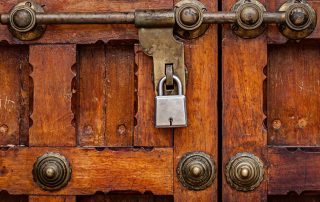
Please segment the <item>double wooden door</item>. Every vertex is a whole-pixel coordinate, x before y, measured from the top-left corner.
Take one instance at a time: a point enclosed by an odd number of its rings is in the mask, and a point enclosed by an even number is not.
[[[153,65],[152,58],[144,54],[138,40],[138,30],[132,25],[50,25],[39,40],[24,42],[12,36],[7,27],[2,24],[0,34],[0,155],[0,202],[89,202],[112,201],[166,202],[177,201],[185,202],[238,201],[320,201],[317,193],[320,189],[319,160],[320,103],[319,36],[318,27],[310,37],[299,42],[286,40],[273,25],[268,26],[268,31],[254,39],[243,39],[233,34],[229,25],[222,26],[212,25],[205,35],[193,40],[184,40],[185,62],[188,73],[186,93],[189,127],[176,129],[155,129],[154,124],[154,102]],[[137,9],[172,9],[177,2],[169,0],[118,0],[37,0],[47,12],[74,12],[133,11]],[[201,152],[209,156],[212,164],[212,183],[202,190],[193,190],[184,186],[177,177],[178,164],[186,155],[195,152]],[[33,169],[40,157],[51,154],[58,154],[65,159],[72,171],[69,182],[59,190],[49,191],[40,186],[34,178]],[[228,171],[231,162],[241,155],[248,155],[260,163],[261,178],[253,190],[243,190],[230,182]],[[229,11],[235,0],[202,0],[209,11]],[[262,1],[270,12],[277,10],[286,0]],[[6,13],[19,2],[15,0],[1,0],[0,11]],[[319,1],[308,1],[316,11],[320,7]]]

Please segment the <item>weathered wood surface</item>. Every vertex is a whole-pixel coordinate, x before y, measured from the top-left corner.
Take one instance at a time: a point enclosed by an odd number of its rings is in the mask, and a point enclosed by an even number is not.
[[[29,119],[28,115],[29,99],[28,93],[29,89],[26,89],[26,82],[25,77],[29,77],[28,73],[29,67],[27,58],[28,56],[28,51],[27,47],[23,46],[16,47],[4,46],[0,46],[1,55],[0,56],[1,63],[0,64],[0,134],[0,146],[26,144],[27,140],[28,130],[28,123]]]
[[[40,43],[74,43],[83,44],[94,43],[100,40],[106,42],[110,40],[134,40],[138,39],[137,29],[132,25],[52,25],[48,26],[46,31],[42,38],[38,40],[29,42],[23,42],[14,38],[8,30],[7,26],[1,24],[0,29],[0,39],[8,42],[11,44],[18,44],[25,43],[29,44]],[[115,0],[67,0],[69,1],[59,0],[55,1],[49,0],[36,1],[44,6],[45,12],[96,12],[117,11],[122,12],[133,11],[136,9],[173,9],[173,4],[172,0],[155,0],[151,1],[147,0],[137,0],[133,1],[129,0],[123,0],[119,1]],[[9,12],[10,10],[17,2],[16,0],[6,0],[0,2],[0,10],[3,12]]]
[[[189,152],[200,151],[208,153],[216,164],[217,161],[218,151],[217,145],[218,131],[217,120],[218,122],[217,112],[217,105],[218,77],[218,65],[217,60],[218,56],[217,41],[217,26],[211,26],[204,36],[196,40],[185,42],[185,56],[186,66],[188,70],[188,77],[186,93],[188,118],[188,128],[174,129],[174,161],[175,169],[183,155]],[[192,201],[217,201],[217,179],[214,180],[212,186],[202,191],[191,191],[182,186],[175,176],[174,185],[174,192],[175,201],[179,202]],[[205,0],[201,2],[206,5],[209,10],[217,10],[218,2],[216,1]]]
[[[80,46],[79,51],[79,79],[78,83],[79,93],[78,101],[79,105],[77,109],[79,114],[78,121],[79,144],[82,146],[133,146],[133,139],[135,104],[135,92],[134,73],[135,69],[134,62],[134,53],[133,46],[111,45],[97,44],[88,46]]]
[[[267,43],[265,35],[252,40],[248,40],[242,39],[234,35],[230,29],[230,26],[224,26],[222,44],[222,71],[223,76],[222,80],[223,96],[223,117],[222,155],[223,171],[225,171],[226,166],[230,159],[238,153],[246,152],[254,154],[266,163],[266,156],[267,134],[263,124],[266,117],[263,111],[263,83],[265,79],[263,71],[267,63]],[[224,174],[223,179],[222,200],[228,202],[235,201],[239,202],[254,201],[267,201],[267,185],[266,180],[256,189],[250,192],[240,192],[232,189],[227,182]],[[223,1],[223,9],[226,10],[234,4],[233,0]],[[266,179],[268,173],[265,173],[265,179]]]
[[[268,149],[269,164],[268,173],[268,193],[271,195],[285,195],[290,192],[295,192],[300,195],[303,191],[320,191],[320,175],[319,171],[320,151],[319,149],[306,148],[305,150],[301,150],[282,148],[272,148],[272,147]]]
[[[131,193],[124,194],[118,193],[120,194],[110,194],[106,195],[102,194],[98,194],[91,196],[82,196],[78,197],[78,202],[173,202],[173,197],[171,196],[157,196],[149,194],[145,195],[135,194],[129,194]]]
[[[320,146],[320,110],[320,101],[319,97],[320,91],[320,60],[318,60],[320,51],[318,44],[305,42],[300,44],[294,43],[283,45],[275,45],[269,47],[267,90],[266,95],[268,119],[268,141],[269,145],[298,146]]]
[[[75,76],[75,72],[72,71],[72,67],[76,62],[76,47],[73,45],[53,45],[51,46],[35,45],[30,47],[30,56],[29,60],[32,67],[32,72],[31,76],[33,80],[33,85],[34,89],[33,94],[33,111],[31,117],[33,123],[30,129],[29,145],[34,146],[76,146],[76,132],[74,127],[72,124],[74,117],[71,107],[72,107],[71,102],[73,94],[72,81]]]
[[[125,191],[129,190],[143,193],[147,191],[157,195],[173,195],[173,150],[169,148],[165,149],[155,149],[151,151],[147,151],[142,149],[127,149],[116,151],[108,150],[98,151],[94,149],[66,148],[47,148],[13,148],[0,151],[1,160],[0,165],[1,170],[0,183],[1,189],[7,191],[12,194],[51,195],[91,195],[96,193],[97,191],[108,192],[116,190],[121,191]],[[72,168],[72,176],[68,186],[59,191],[50,193],[43,191],[34,183],[32,175],[32,167],[37,158],[48,152],[58,152],[66,157],[69,161]]]
[[[29,202],[76,202],[76,197],[74,196],[29,196]]]

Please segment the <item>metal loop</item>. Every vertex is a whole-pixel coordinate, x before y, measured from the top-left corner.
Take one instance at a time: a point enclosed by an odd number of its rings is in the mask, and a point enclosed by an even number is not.
[[[181,81],[178,76],[174,75],[173,74],[173,78],[177,85],[178,89],[178,95],[183,95],[183,92],[182,85]],[[163,96],[163,87],[164,83],[167,79],[166,76],[164,77],[160,80],[158,90],[159,88],[158,94],[159,96]]]

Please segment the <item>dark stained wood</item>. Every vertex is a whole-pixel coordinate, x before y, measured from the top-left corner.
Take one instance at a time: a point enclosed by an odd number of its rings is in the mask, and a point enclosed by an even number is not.
[[[174,129],[174,164],[176,168],[182,156],[189,152],[200,151],[208,153],[216,164],[218,153],[217,143],[218,133],[217,119],[217,94],[218,88],[217,84],[218,78],[218,66],[217,59],[218,55],[217,42],[217,26],[211,26],[204,36],[198,39],[185,44],[185,56],[186,66],[188,69],[188,77],[186,93],[188,116],[188,128]],[[179,202],[192,201],[217,201],[217,179],[214,181],[212,186],[202,191],[191,191],[182,186],[175,176],[174,185],[174,192],[175,201]],[[211,11],[217,10],[217,1],[204,0],[206,1],[202,1],[207,7]]]
[[[222,66],[223,76],[222,80],[223,84],[223,119],[222,154],[223,172],[230,158],[241,152],[247,152],[252,153],[266,163],[265,159],[267,140],[267,134],[263,124],[266,117],[263,111],[263,84],[265,77],[263,70],[267,63],[267,43],[265,34],[253,40],[248,40],[242,39],[234,35],[230,29],[230,26],[225,25],[223,32],[223,45]],[[258,188],[251,192],[239,192],[231,188],[227,182],[224,174],[223,179],[222,200],[228,202],[235,201],[239,202],[252,201],[267,201],[267,184],[264,180]],[[223,1],[223,9],[227,10],[234,4],[233,0]],[[267,173],[265,173],[265,179],[267,178]]]
[[[119,193],[121,194],[110,194],[106,195],[102,194],[98,194],[91,196],[82,196],[78,197],[78,202],[173,202],[173,197],[171,196],[159,196],[149,195],[129,194],[123,194]]]
[[[173,145],[172,129],[158,129],[154,127],[154,99],[156,95],[154,90],[154,86],[152,77],[153,73],[153,63],[152,58],[144,54],[140,46],[136,44],[135,49],[135,62],[137,69],[136,68],[137,90],[136,94],[137,96],[137,104],[136,113],[135,117],[137,122],[135,127],[134,138],[134,146],[146,146],[169,147]]]
[[[105,95],[106,72],[106,65],[105,48],[104,44],[96,44],[98,45],[83,46],[79,46],[79,52],[78,50],[79,58],[78,64],[79,66],[79,101],[78,99],[79,105],[78,111],[79,115],[77,118],[78,122],[78,137],[80,146],[105,146],[106,139],[105,134],[105,127],[106,105],[105,107],[106,99]]]
[[[290,192],[295,192],[300,194],[304,191],[320,191],[320,175],[319,171],[320,151],[319,149],[313,149],[311,148],[303,150],[296,150],[292,148],[290,152],[287,148],[280,148],[272,147],[268,149],[269,164],[268,175],[269,173],[268,180],[269,181],[268,188],[268,193],[271,195],[284,195]]]
[[[66,148],[57,147],[53,148],[42,148],[34,147],[32,148],[13,148],[0,151],[0,156],[6,156],[0,160],[1,177],[0,184],[1,189],[6,190],[10,193],[15,194],[30,194],[35,195],[39,194],[46,195],[91,195],[98,191],[108,192],[116,190],[123,191],[131,190],[143,193],[147,191],[157,195],[173,195],[173,149],[169,148],[165,149],[155,149],[151,151],[147,151],[142,149],[125,149],[117,151],[108,150],[98,151],[94,149]],[[66,157],[69,161],[72,168],[72,177],[67,187],[59,191],[50,193],[41,190],[33,181],[31,173],[33,165],[37,158],[48,152],[58,152]]]
[[[133,46],[106,46],[106,53],[107,69],[106,78],[106,126],[106,146],[133,146],[133,141],[134,120],[135,110],[134,106],[135,102],[135,76],[134,53]]]
[[[306,195],[302,195],[302,196],[294,194],[290,194],[292,195],[276,196],[269,196],[268,198],[268,202],[301,202],[319,202],[320,200],[320,196],[318,195],[310,195],[312,196]]]
[[[23,46],[16,47],[0,46],[1,55],[0,56],[1,63],[0,64],[0,76],[1,74],[0,91],[0,146],[11,145],[16,145],[20,144],[20,138],[21,140],[21,144],[26,144],[27,132],[25,129],[25,125],[28,125],[29,116],[25,116],[28,112],[28,94],[25,89],[24,75],[28,76],[28,72],[25,71],[28,69],[28,59],[27,61],[28,49]]]
[[[76,142],[75,128],[72,124],[74,117],[74,115],[71,109],[71,101],[73,94],[72,85],[72,81],[76,74],[71,70],[76,61],[76,50],[74,45],[62,45],[48,46],[36,45],[30,47],[30,63],[33,68],[32,77],[34,86],[33,105],[33,111],[31,117],[33,121],[33,124],[30,130],[29,144],[33,146],[74,146]]]
[[[29,196],[29,202],[76,202],[76,197],[74,196]]]
[[[10,195],[6,192],[1,192],[0,190],[0,202],[28,202],[28,197],[26,196],[24,196]]]
[[[315,43],[311,44],[303,43],[292,43],[285,45],[277,45],[269,47],[268,70],[268,87],[267,98],[268,108],[268,141],[269,145],[302,146],[320,146],[320,126],[320,101],[319,97],[320,91],[320,61],[316,59],[320,56],[319,44]],[[280,121],[282,127],[272,124],[276,121]]]
[[[110,40],[127,40],[138,39],[137,29],[132,25],[51,25],[47,27],[46,32],[42,38],[38,40],[29,42],[23,42],[14,38],[8,30],[7,26],[0,26],[0,38],[12,44],[17,44],[26,43],[30,44],[39,43],[72,43],[83,44],[94,43],[100,40],[107,42]],[[147,0],[123,0],[119,1],[115,0],[67,0],[69,1],[59,0],[55,1],[49,0],[42,0],[40,4],[44,5],[45,12],[93,12],[116,11],[133,11],[136,9],[172,9],[173,5],[172,0],[155,0],[151,1]],[[12,7],[17,4],[17,0],[7,0],[0,3],[0,10],[3,12],[9,12]]]

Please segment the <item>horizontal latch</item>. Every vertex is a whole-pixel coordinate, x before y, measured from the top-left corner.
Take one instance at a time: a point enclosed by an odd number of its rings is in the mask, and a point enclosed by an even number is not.
[[[232,24],[232,29],[234,33],[243,38],[254,38],[261,34],[265,29],[267,24],[273,23],[278,25],[279,31],[288,38],[297,40],[309,36],[315,28],[317,19],[316,13],[306,0],[289,0],[281,6],[277,12],[267,12],[263,4],[256,0],[238,0],[228,12],[214,12],[208,11],[202,3],[196,0],[183,0],[175,5],[172,10],[137,10],[133,12],[118,12],[82,13],[78,12],[72,13],[45,13],[44,9],[39,5],[31,1],[22,2],[13,7],[9,13],[5,14],[1,14],[0,23],[8,25],[13,35],[21,40],[31,40],[39,38],[45,31],[45,26],[52,24],[134,24],[139,28],[168,28],[174,27],[175,35],[188,40],[203,35],[210,24]]]

